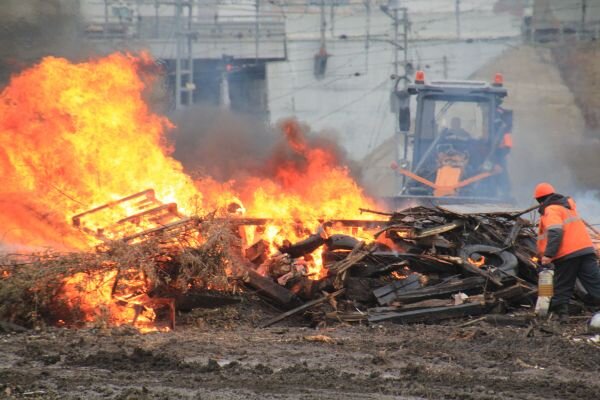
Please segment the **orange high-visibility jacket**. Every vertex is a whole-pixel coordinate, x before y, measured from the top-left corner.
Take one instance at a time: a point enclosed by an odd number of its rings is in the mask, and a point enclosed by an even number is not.
[[[562,239],[557,253],[551,258],[554,260],[559,259],[568,255],[587,248],[593,248],[593,244],[583,221],[577,213],[575,203],[570,197],[568,200],[571,209],[565,207],[557,204],[553,204],[546,207],[543,214],[540,219],[539,226],[537,246],[538,251],[541,256],[545,255],[546,249],[548,242],[548,231],[552,229],[562,229]]]

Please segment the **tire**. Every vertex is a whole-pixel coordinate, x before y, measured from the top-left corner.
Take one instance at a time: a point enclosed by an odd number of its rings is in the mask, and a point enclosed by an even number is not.
[[[468,262],[468,258],[473,254],[478,253],[493,261],[492,264],[501,271],[500,276],[501,280],[507,278],[507,275],[510,276],[516,277],[518,272],[518,260],[516,256],[508,251],[504,251],[500,248],[494,246],[482,245],[466,245],[460,251],[460,256],[464,262]]]
[[[334,234],[327,239],[325,244],[328,251],[341,250],[351,250],[358,244],[359,240],[349,235],[339,234]]]

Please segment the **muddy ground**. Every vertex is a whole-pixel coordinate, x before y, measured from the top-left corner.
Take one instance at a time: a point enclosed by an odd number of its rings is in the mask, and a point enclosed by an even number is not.
[[[347,325],[335,323],[317,330],[307,327],[302,319],[293,319],[267,329],[254,327],[276,312],[246,302],[213,310],[199,310],[178,317],[179,326],[174,332],[141,334],[130,328],[95,329],[69,329],[49,328],[18,333],[0,333],[0,398],[57,399],[387,399],[597,399],[600,392],[600,347],[583,334],[586,322],[580,317],[573,318],[569,326],[554,334],[537,329],[528,338],[526,328],[492,326],[484,322],[461,328],[466,320],[453,321],[440,325]]]

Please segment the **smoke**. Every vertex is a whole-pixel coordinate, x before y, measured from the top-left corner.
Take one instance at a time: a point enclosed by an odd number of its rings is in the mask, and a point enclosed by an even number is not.
[[[41,58],[48,55],[62,56],[71,59],[78,59],[85,51],[80,36],[80,20],[78,0],[3,0],[0,9],[0,84],[7,82],[11,75],[36,62]]]
[[[332,164],[349,167],[355,178],[359,172],[358,168],[349,161],[343,148],[337,144],[335,133],[330,131],[318,132],[311,132],[310,127],[293,119],[281,120],[275,127],[271,127],[261,120],[248,115],[240,115],[224,109],[206,105],[193,107],[172,116],[172,120],[176,126],[173,139],[174,151],[173,156],[182,163],[187,173],[194,177],[208,176],[220,182],[235,181],[243,181],[249,177],[276,179],[279,166],[292,166],[301,172],[306,165],[305,152],[307,148],[321,149],[331,157]]]
[[[548,132],[542,132],[538,135],[530,134],[515,141],[520,148],[514,150],[509,161],[509,165],[513,187],[513,193],[520,205],[532,204],[532,195],[534,186],[540,182],[550,182],[559,193],[572,196],[577,200],[577,194],[590,201],[598,202],[599,198],[593,194],[600,185],[600,176],[597,172],[600,168],[600,139],[589,139],[576,132],[567,132],[562,136],[543,135]]]
[[[575,192],[572,196],[575,201],[577,205],[577,209],[579,213],[585,220],[591,224],[600,224],[600,190],[589,190],[587,191],[583,191]],[[600,226],[597,227],[600,229]]]
[[[276,132],[263,125],[260,121],[248,116],[236,115],[226,110],[209,106],[195,106],[172,116],[172,120],[176,126],[173,139],[175,147],[173,156],[181,162],[188,173],[192,175],[209,176],[221,182],[233,179],[238,179],[247,174],[253,175],[260,171],[273,148],[277,138]]]
[[[566,152],[566,166],[572,172],[573,182],[573,186],[580,190],[592,190],[600,187],[600,174],[597,173],[600,169],[600,137],[590,137],[586,135],[576,142],[565,148]]]
[[[580,42],[575,45],[569,44],[552,47],[552,56],[564,83],[569,88],[571,96],[565,96],[578,106],[577,114],[568,113],[564,116],[575,119],[564,133],[564,145],[559,150],[564,159],[564,167],[571,172],[571,180],[567,186],[572,192],[593,193],[600,185],[600,176],[597,172],[600,168],[600,98],[597,93],[600,88],[600,46],[595,42]]]

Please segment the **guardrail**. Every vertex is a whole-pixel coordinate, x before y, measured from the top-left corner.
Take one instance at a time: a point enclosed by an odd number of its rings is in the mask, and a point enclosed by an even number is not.
[[[600,40],[600,21],[588,21],[583,28],[580,22],[544,22],[534,22],[530,20],[525,20],[523,24],[522,31],[524,37],[526,41],[541,43],[552,42],[562,42],[566,40],[576,40],[581,41]]]
[[[285,41],[285,20],[281,18],[267,17],[259,18],[258,23],[255,18],[230,16],[226,18],[212,19],[193,18],[191,22],[186,18],[182,18],[183,25],[182,29],[184,33],[193,35],[195,40],[208,40],[212,41],[225,40],[255,40],[257,36],[261,41],[268,40]],[[174,40],[177,32],[176,17],[142,17],[134,21],[111,22],[91,21],[85,26],[85,34],[88,39],[96,39],[115,38],[149,40],[157,39],[162,40],[169,39]]]

